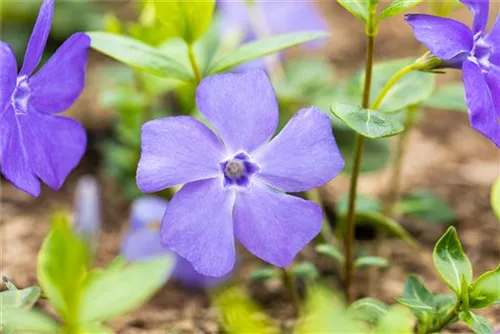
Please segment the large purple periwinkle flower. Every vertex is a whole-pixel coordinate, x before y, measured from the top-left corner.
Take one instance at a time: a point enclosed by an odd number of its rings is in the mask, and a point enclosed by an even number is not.
[[[436,56],[444,60],[444,67],[462,68],[467,103],[471,125],[478,131],[493,141],[500,148],[500,14],[497,18],[490,32],[485,32],[488,20],[489,0],[461,0],[474,14],[474,20],[472,30],[463,24],[451,19],[421,14],[406,15],[406,19],[413,28],[416,38],[423,44]]]
[[[306,191],[328,182],[342,170],[344,163],[335,141],[328,116],[314,107],[300,110],[274,139],[270,140],[278,125],[278,105],[272,85],[263,70],[251,70],[240,73],[215,75],[202,80],[196,92],[197,107],[217,132],[219,137],[201,122],[191,117],[182,116],[157,119],[144,124],[142,128],[142,151],[137,173],[137,184],[143,192],[155,192],[179,184],[185,184],[174,196],[166,210],[161,227],[161,244],[186,259],[202,274],[220,277],[232,269],[235,261],[235,237],[254,255],[276,266],[287,267],[300,250],[318,234],[321,228],[322,210],[316,203],[282,193]]]
[[[184,286],[210,288],[222,282],[226,277],[220,278],[216,278],[203,275],[197,272],[188,261],[165,249],[161,246],[159,226],[166,209],[168,205],[167,201],[161,198],[151,196],[147,196],[133,201],[130,218],[130,227],[122,239],[121,252],[124,257],[129,261],[144,261],[152,258],[156,256],[166,256],[170,255],[175,262],[174,270],[172,275]]]
[[[19,74],[17,70],[17,64],[11,47],[5,42],[0,42],[0,139],[1,153],[0,157],[2,174],[18,188],[34,196],[38,196],[40,192],[40,179],[50,187],[57,190],[61,187],[70,171],[77,165],[83,155],[86,145],[86,135],[82,126],[77,122],[66,117],[54,116],[70,107],[83,90],[88,48],[90,44],[90,38],[82,33],[73,34],[56,52],[40,70],[33,74],[41,59],[51,26],[54,7],[54,0],[44,0],[27,47],[23,65]]]

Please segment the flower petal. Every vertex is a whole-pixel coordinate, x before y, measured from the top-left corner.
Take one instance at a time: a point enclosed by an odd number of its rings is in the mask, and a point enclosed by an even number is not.
[[[498,118],[499,126],[500,127],[500,67],[492,66],[491,71],[485,75],[485,77],[490,93],[493,103],[496,114]],[[500,131],[499,127],[498,131]]]
[[[489,0],[459,0],[474,14],[473,31],[475,35],[478,32],[484,32],[488,22],[489,4]]]
[[[144,196],[134,201],[132,205],[130,218],[131,228],[135,230],[152,227],[152,224],[158,223],[158,227],[164,215],[168,204],[168,201],[162,198],[154,196]]]
[[[220,277],[205,276],[196,271],[190,263],[181,257],[177,257],[176,265],[172,276],[183,285],[188,287],[199,288],[209,288],[214,286],[228,278],[231,274]]]
[[[121,254],[129,261],[138,261],[151,259],[153,257],[161,255],[166,255],[170,253],[174,258],[175,255],[162,247],[160,240],[160,234],[158,230],[153,230],[144,228],[144,229],[134,231],[130,231],[123,236],[121,247]]]
[[[90,38],[81,32],[73,35],[63,43],[55,53],[48,61],[30,80],[29,85],[32,91],[30,101],[34,106],[37,111],[47,113],[59,113],[69,108],[75,101],[83,90],[85,83],[85,73],[87,62],[87,55],[90,44]]]
[[[52,189],[57,190],[61,187],[69,173],[76,167],[83,156],[86,148],[86,134],[84,129],[81,124],[74,120],[66,117],[56,116],[39,113],[32,109],[26,114],[17,116],[20,127],[27,156],[32,169],[37,176]]]
[[[405,17],[406,21],[411,25],[414,30],[415,37],[431,51],[436,56],[444,60],[449,60],[461,53],[467,53],[471,51],[473,46],[473,35],[471,31],[466,25],[451,19],[422,14],[410,14]]]
[[[201,81],[196,93],[197,105],[200,111],[215,128],[225,144],[232,152],[245,151],[249,153],[254,150],[269,139],[277,128],[278,120],[278,105],[273,87],[264,71],[260,70],[249,70],[239,73],[213,75]]]
[[[344,168],[344,161],[333,136],[331,122],[328,116],[314,106],[299,111],[288,123],[280,133],[267,144],[261,147],[253,157],[262,169],[258,176],[260,180],[274,187],[287,192],[296,192],[309,190],[327,182],[336,176]]]
[[[186,116],[178,116],[159,119],[147,122],[142,127],[142,150],[137,172],[137,185],[143,192],[156,192],[172,186],[198,180],[211,178],[219,175],[219,164],[225,156],[224,146],[213,132],[202,123],[194,118]]]
[[[209,276],[221,276],[227,273],[233,268],[235,260],[235,251],[232,220],[232,213],[234,202],[234,193],[222,188],[223,181],[218,178],[198,181],[184,185],[180,191],[175,194],[168,207],[161,226],[161,242],[164,247],[175,252],[190,262],[199,273]]]
[[[290,264],[298,252],[320,232],[321,228],[323,215],[320,207],[312,202],[278,192],[257,181],[249,191],[242,191],[237,193],[234,210],[234,228],[236,237],[252,254],[276,266],[285,267]]]
[[[16,115],[11,105],[7,110],[0,115],[0,143],[1,149],[0,162],[2,174],[17,188],[36,197],[40,194],[40,183],[30,165],[27,155],[26,149],[19,133]]]
[[[16,59],[12,50],[9,44],[0,41],[0,113],[3,113],[7,107],[7,103],[9,103],[13,92],[15,88],[17,79],[17,64]]]
[[[500,66],[500,14],[499,14],[496,19],[494,24],[490,32],[486,35],[485,40],[489,43],[493,50],[493,53],[490,58],[490,61],[497,66]]]
[[[30,37],[24,59],[24,62],[20,74],[29,76],[37,67],[42,57],[47,40],[50,31],[54,9],[54,0],[44,0],[40,8],[39,13],[34,28]]]
[[[466,61],[463,66],[463,78],[465,89],[466,100],[469,111],[469,117],[472,127],[490,139],[500,148],[500,128],[494,106],[490,91],[480,67],[471,61]]]

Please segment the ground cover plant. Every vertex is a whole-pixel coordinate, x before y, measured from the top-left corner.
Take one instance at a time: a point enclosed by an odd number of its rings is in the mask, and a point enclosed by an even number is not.
[[[9,231],[3,231],[8,256],[2,265],[4,291],[0,292],[2,333],[91,333],[134,332],[116,323],[141,311],[151,298],[158,301],[154,312],[166,313],[168,301],[162,290],[199,300],[213,313],[214,326],[180,328],[171,321],[142,320],[138,332],[293,333],[434,333],[451,331],[492,333],[499,329],[500,279],[500,184],[497,164],[500,138],[500,14],[493,1],[341,0],[334,3],[337,15],[329,14],[325,4],[308,1],[127,1],[126,15],[118,16],[116,3],[81,6],[82,24],[57,21],[68,14],[69,2],[60,7],[58,0],[42,0],[35,20],[22,25],[33,25],[32,33],[23,37],[3,35],[0,50],[0,132],[2,188],[36,201],[65,188],[87,159],[92,175],[78,177],[71,206],[41,204],[49,214],[34,213],[38,236],[36,269],[22,277],[8,265],[21,255],[9,250]],[[411,136],[424,128],[428,108],[469,120],[467,136],[458,135],[450,151],[473,139],[496,154],[493,177],[486,181],[487,194],[479,199],[449,203],[429,186],[406,190],[404,167],[412,153]],[[335,30],[328,26],[338,20],[346,20],[363,29],[363,67],[349,69],[341,77],[321,54],[329,38],[335,45]],[[93,60],[100,65],[90,104],[113,110],[106,134],[94,134],[82,118],[57,115],[76,105],[89,81]],[[418,53],[376,62],[378,41],[384,27],[399,19],[421,45]],[[388,273],[427,249],[432,263],[433,286],[415,270],[393,280]],[[460,206],[467,207],[480,237],[490,248],[477,256],[483,242],[464,245],[460,224]],[[378,183],[378,196],[362,194],[363,173],[387,173],[387,182]],[[8,2],[1,11],[32,14],[18,17],[33,17],[33,7]],[[108,241],[112,216],[127,221]],[[401,287],[395,295],[382,295],[379,288],[390,278],[390,285]],[[9,198],[2,194],[2,207],[8,209],[1,221],[9,227]],[[440,76],[457,72],[461,80],[439,84]],[[468,11],[471,26],[454,16],[457,10]],[[64,39],[49,39],[52,31],[66,31],[60,26],[69,27]],[[428,243],[415,222],[422,223],[434,238]],[[331,196],[330,186],[344,179],[345,187]],[[103,259],[99,255],[112,243],[114,250]],[[407,250],[402,259],[394,256],[402,247]],[[429,159],[432,154],[423,149],[421,159]],[[275,310],[267,308],[265,301],[278,304]],[[488,213],[474,217],[478,208]],[[26,47],[20,49],[19,40],[26,40]]]

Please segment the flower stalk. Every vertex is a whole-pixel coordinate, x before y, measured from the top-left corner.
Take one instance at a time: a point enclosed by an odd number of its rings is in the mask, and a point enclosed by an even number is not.
[[[198,84],[202,79],[202,75],[195,57],[194,52],[193,44],[189,43],[188,46],[188,54],[189,58],[195,77],[196,83]]]
[[[300,314],[300,300],[295,282],[295,278],[293,276],[288,270],[284,268],[280,268],[282,272],[282,279],[284,284],[287,289],[290,296],[293,308],[295,318],[296,316],[297,318]]]

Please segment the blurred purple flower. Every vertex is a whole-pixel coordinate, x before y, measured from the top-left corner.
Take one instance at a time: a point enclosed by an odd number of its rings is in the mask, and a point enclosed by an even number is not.
[[[171,255],[176,262],[174,271],[172,275],[175,278],[183,285],[191,287],[211,287],[219,283],[227,277],[221,278],[217,278],[205,276],[195,271],[191,264],[182,258],[171,252],[161,247],[159,226],[168,204],[166,200],[157,197],[149,196],[138,199],[133,202],[131,211],[130,222],[130,228],[122,239],[121,253],[129,261],[139,261],[146,260],[159,255]]]
[[[84,78],[87,60],[87,53],[90,43],[89,37],[82,33],[76,33],[66,40],[63,44],[42,68],[32,75],[40,62],[50,29],[54,8],[54,0],[44,0],[27,47],[23,65],[18,75],[17,64],[11,47],[5,42],[0,42],[0,137],[2,174],[18,188],[34,196],[38,196],[40,192],[40,179],[56,191],[61,187],[70,171],[77,165],[84,153],[86,144],[86,135],[83,127],[77,122],[71,119],[53,115],[68,109],[80,94],[84,87]]]
[[[451,19],[421,14],[406,15],[406,19],[413,29],[417,39],[423,44],[436,56],[444,60],[444,67],[462,68],[467,103],[471,125],[478,131],[493,141],[500,148],[500,14],[497,18],[490,32],[486,34],[485,30],[488,22],[489,0],[461,0],[474,14],[474,20],[472,30],[463,24]]]
[[[89,247],[93,253],[96,249],[101,228],[101,218],[100,201],[99,186],[94,176],[83,176],[78,181],[75,192],[74,209],[74,229],[89,246]]]
[[[274,90],[265,73],[259,69],[240,73],[215,75],[202,80],[196,92],[197,107],[218,133],[219,137],[201,122],[191,117],[182,116],[157,119],[144,124],[142,128],[142,151],[137,173],[137,184],[143,192],[155,192],[179,184],[184,184],[171,201],[162,220],[161,231],[161,244],[188,260],[200,274],[219,277],[232,270],[235,260],[235,236],[254,255],[276,266],[285,267],[289,265],[297,253],[319,233],[323,214],[320,207],[313,202],[281,193],[306,191],[328,182],[342,170],[344,163],[332,133],[331,123],[327,115],[314,107],[300,110],[274,139],[270,140],[278,125],[278,106]]]

